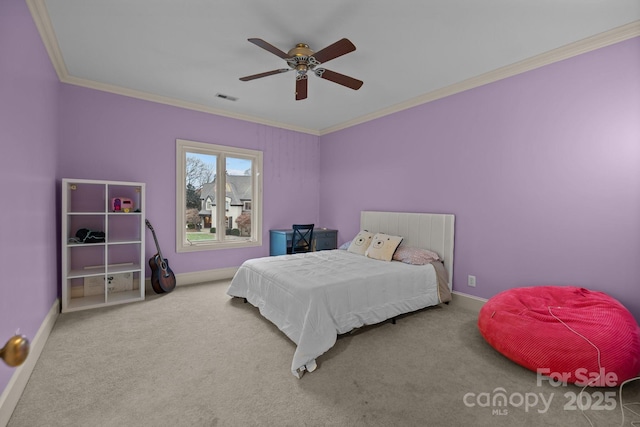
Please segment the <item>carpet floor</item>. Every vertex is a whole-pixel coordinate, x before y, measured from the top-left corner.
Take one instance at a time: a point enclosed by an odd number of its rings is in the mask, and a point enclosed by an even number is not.
[[[625,406],[621,405],[619,388],[582,390],[574,385],[557,385],[538,380],[537,375],[507,360],[484,341],[476,326],[477,314],[453,303],[402,316],[395,325],[388,322],[364,328],[340,337],[335,346],[317,360],[319,368],[298,380],[289,372],[295,344],[262,316],[254,306],[226,296],[229,281],[183,286],[166,295],[148,295],[146,301],[60,315],[8,425],[12,427],[60,426],[510,426],[627,426],[640,421],[640,389],[638,380],[623,388]]]

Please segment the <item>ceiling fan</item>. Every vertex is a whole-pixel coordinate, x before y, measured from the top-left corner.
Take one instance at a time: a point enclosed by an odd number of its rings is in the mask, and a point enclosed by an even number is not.
[[[357,49],[349,39],[344,38],[316,52],[310,49],[308,45],[303,43],[299,43],[293,48],[286,53],[265,41],[258,38],[250,38],[248,41],[272,53],[285,60],[290,68],[284,68],[265,72],[240,78],[241,81],[248,81],[293,70],[296,70],[296,87],[295,100],[302,100],[307,98],[307,90],[308,72],[311,71],[319,77],[336,83],[345,86],[354,90],[358,90],[363,84],[363,82],[354,78],[329,70],[319,66],[324,63]]]

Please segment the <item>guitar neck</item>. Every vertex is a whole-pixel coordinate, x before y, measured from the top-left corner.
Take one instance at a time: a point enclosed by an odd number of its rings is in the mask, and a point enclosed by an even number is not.
[[[165,259],[164,258],[161,252],[160,247],[155,233],[152,229],[152,234],[154,238],[155,246],[156,244],[157,251],[161,260]]]
[[[146,220],[146,224],[149,229],[151,230],[154,240],[158,254],[161,260],[164,260],[164,258],[161,252],[159,244],[156,236],[155,231],[148,220]]]

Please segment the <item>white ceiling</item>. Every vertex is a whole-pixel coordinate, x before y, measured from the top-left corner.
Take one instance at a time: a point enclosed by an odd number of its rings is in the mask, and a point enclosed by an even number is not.
[[[27,0],[60,80],[60,81],[320,135],[605,45],[640,35],[640,0],[325,0],[321,1],[277,0],[212,1],[204,0]],[[356,45],[356,51],[323,64],[325,68],[365,81],[358,92],[310,74],[307,100],[295,101],[295,73],[289,72],[242,83],[239,77],[287,67],[284,60],[249,42],[247,38],[260,38],[286,52],[298,43],[307,43],[315,52],[345,37]],[[234,102],[220,98],[217,93],[239,98]]]

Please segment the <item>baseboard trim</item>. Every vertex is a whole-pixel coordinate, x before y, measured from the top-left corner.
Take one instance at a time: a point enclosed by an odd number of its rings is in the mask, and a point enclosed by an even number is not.
[[[29,355],[23,364],[17,367],[5,389],[0,397],[0,426],[6,427],[15,408],[23,392],[47,341],[60,312],[60,300],[57,298],[35,336],[30,342]]]
[[[228,267],[226,268],[214,269],[201,271],[176,274],[176,286],[183,286],[229,279],[232,279],[239,267]],[[154,293],[149,277],[145,282],[145,291],[150,294]]]
[[[487,299],[482,298],[467,294],[456,291],[452,291],[452,304],[468,309],[479,312],[481,308],[487,301]]]
[[[184,273],[176,275],[176,280],[177,286],[189,285],[214,281],[229,279],[233,278],[239,267],[230,267],[226,268],[215,269],[195,272]]]

